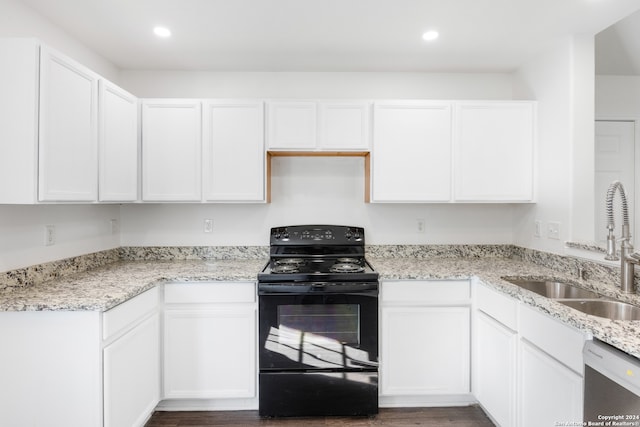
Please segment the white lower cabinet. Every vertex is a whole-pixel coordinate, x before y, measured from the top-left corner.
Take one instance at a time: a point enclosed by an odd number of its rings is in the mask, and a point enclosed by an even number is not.
[[[202,409],[206,404],[210,408],[255,409],[257,365],[256,331],[257,307],[255,296],[255,284],[251,282],[212,282],[208,283],[182,283],[165,285],[164,342],[164,399],[214,399],[218,402],[198,403]]]
[[[381,344],[380,367],[381,385],[380,390],[381,406],[410,406],[468,402],[470,395],[470,286],[468,281],[393,281],[382,283],[381,310]]]
[[[498,426],[552,426],[561,423],[576,423],[582,421],[583,374],[582,349],[585,337],[581,332],[551,317],[481,284],[475,284],[476,311],[474,315],[473,378],[473,394],[487,413]]]
[[[153,288],[102,314],[103,340],[103,393],[104,427],[143,426],[159,402],[160,394],[160,335],[159,288]]]
[[[156,312],[117,340],[106,347],[103,353],[104,375],[104,426],[143,426],[159,401],[160,393],[160,361],[159,356],[160,342],[160,316]]]
[[[474,345],[473,385],[473,391],[476,398],[499,426],[515,426],[516,404],[516,362],[518,338],[517,333],[481,312],[476,314],[474,328]]]
[[[575,422],[581,422],[583,406],[582,396],[583,392],[583,377],[527,341],[523,339],[520,344],[520,383],[518,392],[519,408],[518,425],[524,427],[529,426],[533,427],[561,425],[579,425]]]
[[[554,425],[568,422],[570,426],[582,421],[583,401],[583,361],[582,352],[585,337],[581,332],[526,305],[520,305],[520,312],[519,375],[518,398],[518,426],[531,426]]]

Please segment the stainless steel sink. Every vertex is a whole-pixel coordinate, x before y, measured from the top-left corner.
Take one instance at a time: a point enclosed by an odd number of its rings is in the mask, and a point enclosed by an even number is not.
[[[598,298],[601,296],[596,293],[567,283],[547,280],[533,280],[509,278],[505,277],[503,279],[520,287],[551,299],[583,299]]]
[[[563,304],[587,314],[599,317],[606,318],[613,320],[640,320],[640,307],[635,306],[624,302],[607,300],[565,300],[560,302]]]

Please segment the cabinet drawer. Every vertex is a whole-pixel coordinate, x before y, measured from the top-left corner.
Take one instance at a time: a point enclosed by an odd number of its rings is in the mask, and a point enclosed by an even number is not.
[[[155,287],[103,313],[103,339],[105,340],[124,330],[151,311],[158,307],[159,297],[159,289]]]
[[[518,330],[517,325],[517,310],[518,302],[512,298],[495,291],[484,285],[480,284],[475,287],[476,291],[476,296],[477,308],[514,331]]]
[[[254,303],[256,298],[255,287],[255,282],[199,282],[195,283],[174,283],[165,285],[165,303],[187,304],[190,303]]]
[[[522,305],[520,313],[520,332],[521,336],[550,355],[576,372],[581,374],[583,370],[582,350],[585,338],[582,332],[544,314],[539,312],[532,308]]]
[[[433,303],[466,300],[470,299],[470,283],[466,280],[421,281],[408,280],[406,281],[383,281],[381,297],[383,303],[396,302],[401,302],[405,304]]]

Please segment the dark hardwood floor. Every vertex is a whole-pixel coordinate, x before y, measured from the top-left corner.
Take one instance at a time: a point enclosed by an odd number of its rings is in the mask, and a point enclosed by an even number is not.
[[[203,412],[155,412],[144,427],[171,427],[222,426],[239,427],[266,426],[317,427],[323,426],[332,427],[352,426],[357,427],[375,426],[392,427],[424,426],[431,427],[449,426],[468,427],[490,427],[495,426],[478,406],[461,407],[429,408],[383,408],[376,417],[336,417],[304,418],[286,418],[272,419],[259,417],[257,411],[225,411]]]

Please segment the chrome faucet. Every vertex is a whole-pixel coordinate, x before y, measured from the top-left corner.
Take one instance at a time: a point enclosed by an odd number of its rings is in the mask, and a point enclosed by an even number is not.
[[[630,226],[627,201],[622,183],[618,181],[613,181],[610,185],[607,192],[606,199],[607,227],[608,231],[606,260],[621,260],[620,287],[622,292],[627,293],[634,293],[636,289],[634,278],[634,265],[640,263],[640,253],[636,252],[630,242]],[[620,258],[616,253],[616,239],[614,235],[615,226],[613,216],[613,200],[616,190],[619,191],[622,204],[622,209],[623,221],[621,235]]]

